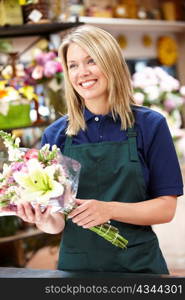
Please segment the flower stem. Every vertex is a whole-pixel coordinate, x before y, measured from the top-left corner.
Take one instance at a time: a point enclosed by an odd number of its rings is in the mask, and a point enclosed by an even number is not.
[[[123,248],[127,248],[128,240],[119,234],[119,229],[107,223],[104,224],[100,225],[98,225],[90,228],[88,229],[96,233],[100,236],[114,245],[123,249]],[[68,215],[73,209],[77,207],[77,205],[74,205],[72,209],[66,210],[63,211],[65,217],[65,221],[67,221],[68,217]]]
[[[100,225],[89,228],[92,231],[96,233],[105,239],[110,242],[114,245],[121,248],[127,248],[128,240],[127,240],[122,236],[119,234],[119,230],[115,227],[111,225],[107,224],[102,224],[104,225]]]

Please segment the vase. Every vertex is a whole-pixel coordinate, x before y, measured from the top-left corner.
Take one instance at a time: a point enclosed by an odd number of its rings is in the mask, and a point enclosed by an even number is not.
[[[0,129],[7,129],[24,127],[29,126],[31,125],[30,112],[30,104],[14,104],[12,100],[12,104],[9,105],[9,109],[7,115],[0,113]]]

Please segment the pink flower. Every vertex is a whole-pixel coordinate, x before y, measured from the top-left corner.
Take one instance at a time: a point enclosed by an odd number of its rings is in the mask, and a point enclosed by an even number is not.
[[[44,69],[44,75],[49,78],[51,77],[58,72],[58,62],[54,61],[49,61],[47,62],[46,63]]]
[[[60,62],[56,61],[57,72],[62,72],[63,71],[62,66]]]
[[[37,54],[35,58],[35,60],[38,65],[44,66],[47,62],[55,59],[57,55],[53,52],[49,52],[47,53],[44,52]]]
[[[15,181],[12,175],[11,177],[9,177],[6,183],[8,184],[6,185],[10,185],[14,183]]]
[[[2,196],[5,192],[5,190],[4,189],[0,189],[0,193]]]
[[[38,155],[39,151],[36,149],[29,149],[26,153],[24,157],[25,160],[36,159],[38,159]]]
[[[12,163],[11,166],[11,170],[12,172],[21,171],[24,167],[25,169],[25,163],[23,162],[14,162],[16,163]]]
[[[32,78],[36,80],[44,78],[43,77],[44,70],[43,66],[39,65],[37,65],[34,69],[32,73]]]
[[[45,53],[39,53],[35,56],[35,60],[37,64],[43,66],[45,62],[45,55],[44,57]]]
[[[44,56],[44,64],[45,64],[49,61],[51,61],[55,59],[57,55],[53,52],[47,52],[49,53],[45,53]]]
[[[174,110],[176,106],[174,101],[172,100],[174,99],[169,98],[164,101],[164,105],[165,109],[169,112],[173,110],[173,108]]]

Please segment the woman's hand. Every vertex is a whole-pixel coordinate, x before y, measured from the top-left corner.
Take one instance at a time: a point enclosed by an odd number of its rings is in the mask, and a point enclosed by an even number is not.
[[[109,203],[93,199],[84,200],[82,199],[76,199],[76,204],[78,204],[78,207],[71,212],[68,216],[68,218],[72,218],[72,221],[78,225],[83,227],[84,228],[88,228],[108,222],[111,218],[111,211]]]
[[[6,213],[9,213],[7,215],[15,214],[16,216],[16,210],[12,210],[12,208],[6,207],[0,207],[0,215],[4,216],[3,215],[3,213],[4,213],[6,217]]]
[[[47,206],[44,211],[42,211],[40,205],[36,204],[34,208],[33,208],[31,204],[27,202],[23,202],[25,203],[19,203],[17,206],[17,213],[16,215],[26,222],[33,223],[41,230],[47,233],[53,234],[57,234],[63,230],[65,225],[64,216],[62,213],[51,213],[51,206]]]
[[[39,204],[36,204],[34,208],[33,208],[31,204],[27,202],[23,203],[21,203],[17,204],[17,216],[21,218],[23,221],[36,224],[41,224],[47,222],[51,212],[51,207],[49,206],[47,206],[45,210],[42,212]]]

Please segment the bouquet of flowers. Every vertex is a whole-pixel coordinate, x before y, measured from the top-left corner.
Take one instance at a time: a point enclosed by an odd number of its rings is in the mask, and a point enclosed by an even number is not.
[[[61,88],[60,82],[61,83],[63,79],[63,70],[60,62],[56,52],[54,51],[45,52],[37,49],[37,51],[31,63],[25,68],[25,72],[27,75],[26,79],[27,81],[31,80],[32,84],[42,83],[46,82],[50,82],[51,88],[56,89],[57,85],[58,83],[58,89]],[[54,81],[50,81],[53,79],[57,80],[56,81],[55,84],[56,86],[54,86]]]
[[[185,86],[181,86],[178,80],[170,75],[160,67],[146,67],[143,69],[133,74],[132,79],[133,84],[135,101],[139,104],[149,106],[156,105],[164,109],[166,112],[171,113],[176,109],[180,109],[185,102]]]
[[[9,163],[4,163],[2,167],[2,173],[0,173],[0,206],[15,211],[16,215],[16,203],[25,201],[30,202],[33,206],[38,202],[43,208],[48,205],[52,205],[52,212],[62,211],[64,212],[70,209],[77,191],[78,181],[80,170],[80,164],[76,161],[64,156],[60,155],[59,150],[54,144],[51,151],[49,149],[49,144],[44,145],[40,150],[35,149],[19,148],[20,139],[13,136],[12,135],[1,130],[0,135],[3,139],[5,145],[8,149],[8,159]]]
[[[81,166],[79,162],[68,157],[61,155],[60,150],[56,145],[53,145],[51,151],[49,144],[45,144],[40,150],[34,149],[19,148],[20,140],[8,133],[1,130],[0,135],[5,145],[8,149],[8,164],[4,163],[0,175],[0,209],[6,216],[6,210],[14,211],[16,216],[16,204],[20,201],[22,202],[27,201],[31,203],[33,207],[37,202],[44,208],[48,205],[52,205],[52,212],[61,212],[65,214],[67,219],[67,215],[76,207],[76,203],[75,199],[78,187],[79,177]],[[89,228],[116,246],[123,248],[127,245],[128,241],[120,235],[118,229],[108,223]]]
[[[166,119],[173,137],[179,136],[182,123],[182,118],[181,114],[183,107],[185,103],[185,86],[180,86],[179,80],[173,77],[165,71],[160,67],[146,67],[139,71],[133,74],[132,79],[134,94],[135,101],[137,104],[147,106],[159,112],[164,115]]]

